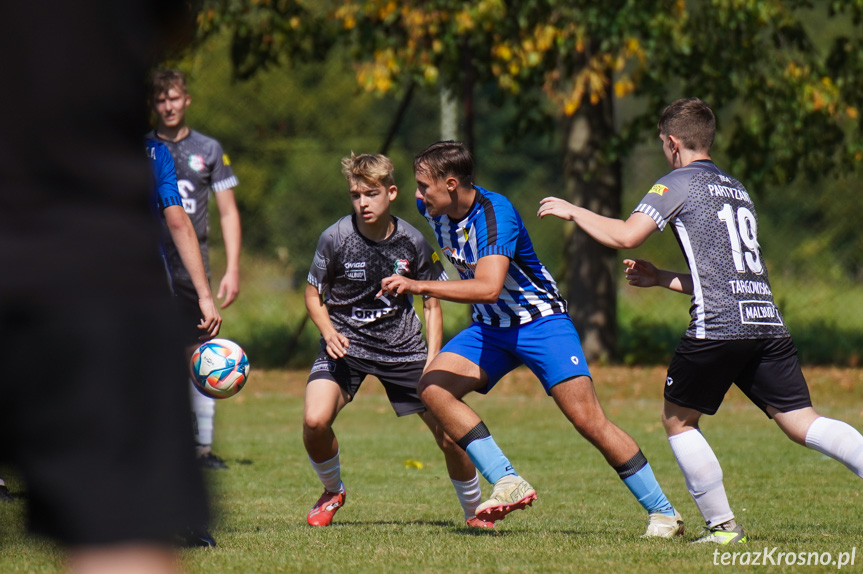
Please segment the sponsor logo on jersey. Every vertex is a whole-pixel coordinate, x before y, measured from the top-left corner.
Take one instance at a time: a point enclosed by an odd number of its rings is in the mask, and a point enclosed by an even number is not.
[[[189,156],[188,163],[189,167],[193,170],[197,172],[201,171],[206,167],[205,162],[203,156],[197,154],[193,154]]]
[[[476,263],[470,263],[464,258],[459,255],[455,250],[450,247],[444,247],[442,250],[447,259],[459,270],[465,272],[470,272],[474,271],[476,267]]]
[[[392,307],[387,307],[370,309],[366,309],[353,306],[351,315],[354,320],[365,323],[372,322],[384,318],[395,316],[398,308]]]
[[[230,166],[231,164],[230,160],[227,154],[225,152],[222,157],[222,161],[225,166]]]
[[[318,269],[325,270],[329,261],[322,255],[316,251],[313,261],[313,265]]]
[[[570,359],[573,364],[577,366],[578,364],[579,366],[579,358],[576,356],[571,356]]]
[[[194,214],[197,210],[197,200],[192,196],[195,189],[194,184],[190,181],[186,179],[180,179],[178,182],[178,190],[182,198],[184,210],[185,210],[187,214]]]
[[[437,252],[432,252],[432,262],[434,263],[438,263],[440,260],[439,255],[438,257]]]
[[[669,189],[665,186],[660,184],[655,184],[649,191],[649,193],[654,193],[659,195],[661,196]]]
[[[345,270],[345,278],[354,281],[366,281],[366,271],[365,273],[366,262],[347,262],[344,264]]]
[[[773,303],[769,301],[756,301],[751,300],[747,301],[739,301],[741,323],[746,324],[779,325],[783,325],[779,312]]]
[[[396,259],[395,262],[393,272],[395,274],[403,276],[409,274],[409,261],[405,259]]]
[[[674,383],[673,378],[669,376],[666,380],[666,386],[670,386]]]

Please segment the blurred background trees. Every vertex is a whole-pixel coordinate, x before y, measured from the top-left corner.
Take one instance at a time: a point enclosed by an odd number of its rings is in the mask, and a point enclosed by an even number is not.
[[[688,320],[686,299],[620,286],[621,258],[636,255],[680,270],[685,266],[669,232],[633,253],[619,254],[601,247],[568,224],[534,219],[539,199],[556,194],[610,216],[625,217],[654,180],[666,172],[654,125],[662,108],[675,98],[696,95],[708,101],[719,116],[714,160],[745,183],[759,208],[762,241],[778,300],[806,361],[855,363],[858,354],[863,297],[863,235],[858,232],[860,167],[863,163],[859,113],[863,86],[862,0],[789,1],[767,0],[655,1],[491,0],[363,1],[203,0],[197,45],[174,64],[190,74],[191,125],[222,140],[242,181],[237,193],[243,215],[247,261],[276,270],[275,288],[286,292],[303,284],[319,231],[349,210],[338,161],[349,152],[387,152],[395,161],[401,194],[394,211],[423,229],[415,214],[411,162],[414,153],[442,137],[441,102],[456,104],[458,138],[469,144],[477,157],[476,183],[511,197],[527,223],[539,253],[562,285],[590,359],[663,362]],[[267,333],[274,359],[303,334],[275,324],[250,338]],[[244,292],[265,291],[265,284],[244,282]],[[466,309],[454,308],[455,319],[466,320]]]

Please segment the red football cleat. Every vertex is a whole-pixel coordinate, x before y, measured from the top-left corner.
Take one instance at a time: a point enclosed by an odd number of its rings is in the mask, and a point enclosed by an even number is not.
[[[327,526],[331,524],[336,511],[344,505],[346,498],[346,492],[333,493],[325,491],[318,500],[307,516],[307,521],[310,526]]]

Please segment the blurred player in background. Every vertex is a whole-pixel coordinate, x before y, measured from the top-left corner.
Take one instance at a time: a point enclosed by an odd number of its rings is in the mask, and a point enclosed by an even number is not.
[[[219,213],[226,254],[226,269],[215,296],[222,300],[221,309],[226,308],[235,300],[239,292],[241,237],[241,225],[233,189],[238,183],[227,156],[218,141],[191,129],[186,125],[185,114],[191,103],[184,74],[176,70],[157,70],[152,77],[151,103],[157,117],[157,127],[146,136],[162,143],[169,149],[174,160],[180,194],[183,198],[183,206],[191,219],[195,229],[206,269],[209,277],[209,228],[208,207],[210,192],[214,193]],[[200,319],[197,292],[176,248],[168,243],[166,253],[175,295],[181,306],[187,324],[186,335],[190,356],[197,344],[198,335],[197,328]],[[212,452],[216,400],[198,393],[190,379],[189,389],[193,407],[198,460],[203,467],[213,469],[227,469],[227,464]]]
[[[461,399],[472,391],[486,394],[505,374],[526,363],[574,427],[601,452],[649,515],[645,536],[669,538],[683,533],[684,524],[658,484],[645,456],[633,439],[607,419],[598,400],[577,333],[567,313],[567,304],[558,291],[555,281],[537,257],[520,216],[507,198],[472,184],[473,157],[461,142],[438,142],[416,156],[414,163],[418,188],[416,194],[418,209],[430,224],[445,255],[460,273],[461,281],[427,281],[395,275],[382,280],[382,293],[408,293],[473,304],[473,324],[450,340],[427,368],[420,386],[421,398],[449,435],[454,437],[493,488],[490,498],[477,508],[478,518],[494,522],[505,517],[509,512],[527,507],[538,497],[532,486],[518,475],[476,412]]]
[[[675,351],[665,380],[663,420],[672,450],[683,473],[688,488],[708,527],[696,542],[725,544],[746,542],[747,538],[728,504],[720,463],[698,427],[701,416],[715,414],[731,384],[735,384],[792,440],[840,461],[863,478],[863,436],[848,424],[818,415],[814,410],[793,342],[774,302],[758,237],[758,223],[752,199],[742,183],[717,167],[709,156],[715,133],[715,119],[711,108],[698,98],[676,100],[663,111],[658,126],[663,152],[672,171],[656,182],[626,221],[604,217],[554,197],[542,200],[538,217],[551,215],[572,221],[602,244],[614,249],[632,249],[642,244],[649,236],[670,224],[690,269],[690,274],[661,270],[644,260],[625,260],[628,283],[641,287],[659,286],[691,295],[691,324]]]
[[[170,153],[164,144],[147,138],[144,144],[153,169],[155,200],[169,236],[161,238],[160,247],[165,258],[168,245],[172,245],[178,252],[184,268],[194,287],[197,297],[200,314],[200,319],[198,327],[200,340],[209,340],[218,334],[222,320],[213,298],[198,241],[194,228],[189,217],[184,210],[178,189],[174,163]]]
[[[156,246],[158,234],[151,207],[152,179],[139,137],[145,130],[146,73],[168,43],[188,38],[195,28],[185,2],[83,0],[73,3],[5,3],[0,21],[0,49],[5,54],[0,69],[9,89],[0,90],[0,101],[8,111],[0,137],[0,266],[0,338],[5,352],[14,357],[0,378],[0,460],[18,469],[26,485],[30,529],[60,543],[70,572],[78,574],[167,574],[180,571],[173,548],[175,536],[190,526],[207,524],[208,511],[202,476],[195,462],[187,391],[181,383],[188,370]],[[85,90],[63,88],[83,85],[98,87]]]
[[[336,511],[345,503],[346,493],[341,477],[339,445],[332,426],[338,414],[355,396],[363,380],[370,374],[380,380],[397,415],[418,414],[433,433],[444,454],[449,475],[463,509],[467,526],[491,529],[494,525],[476,518],[475,510],[480,501],[480,488],[476,470],[466,455],[444,432],[419,399],[416,390],[424,368],[440,349],[442,337],[442,315],[439,300],[423,297],[427,345],[422,338],[422,323],[414,310],[412,296],[377,296],[381,279],[393,273],[429,281],[446,279],[445,272],[432,248],[419,231],[406,222],[390,214],[390,205],[397,195],[392,162],[383,155],[352,155],[342,160],[342,170],[347,179],[354,214],[342,218],[322,233],[308,277],[305,298],[309,316],[321,332],[321,350],[311,369],[305,393],[303,439],[311,463],[326,490],[308,514],[307,521],[312,526],[330,525]]]

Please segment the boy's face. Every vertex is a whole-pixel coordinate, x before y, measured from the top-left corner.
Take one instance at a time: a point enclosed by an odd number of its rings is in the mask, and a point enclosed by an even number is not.
[[[190,96],[183,90],[177,87],[171,87],[167,91],[157,94],[154,100],[154,107],[158,115],[158,121],[161,126],[170,128],[174,128],[183,125],[185,112],[191,101]]]
[[[455,179],[451,178],[446,178],[438,180],[434,179],[427,170],[420,170],[415,173],[417,188],[415,197],[423,202],[426,208],[427,213],[433,217],[437,217],[448,213],[456,206],[454,190]]]
[[[353,208],[359,220],[368,225],[375,225],[382,222],[389,223],[390,205],[397,195],[397,189],[395,185],[387,187],[382,183],[373,184],[360,179],[350,181],[349,192]]]

